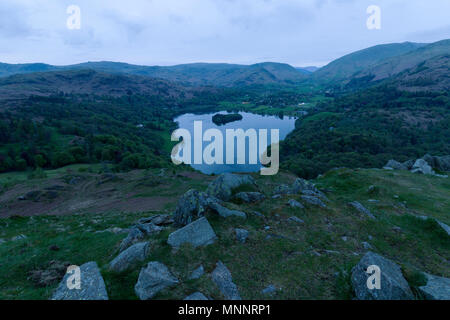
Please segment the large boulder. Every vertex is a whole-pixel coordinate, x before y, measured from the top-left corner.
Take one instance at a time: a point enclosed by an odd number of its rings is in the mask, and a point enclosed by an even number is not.
[[[351,206],[361,213],[372,219],[375,219],[375,216],[366,208],[360,203],[356,201],[352,201],[354,202],[350,202],[349,205]]]
[[[185,243],[189,243],[195,247],[208,245],[213,243],[217,238],[215,233],[208,221],[205,217],[203,217],[189,224],[182,228],[175,231],[169,235],[167,243],[174,247],[179,247]]]
[[[204,192],[200,192],[196,190],[192,189],[188,191],[179,199],[177,207],[173,215],[174,224],[177,226],[184,226],[190,223],[200,217],[204,216],[211,202],[215,202],[215,199],[212,199],[209,195]]]
[[[372,252],[368,252],[364,256],[352,270],[351,281],[357,299],[362,300],[410,300],[415,298],[407,282],[403,276],[400,267],[392,261]],[[380,289],[375,288],[371,289],[368,288],[367,281],[371,274],[366,273],[368,267],[373,265],[380,268]]]
[[[253,203],[261,201],[263,201],[265,198],[264,194],[257,192],[240,192],[233,196],[234,200],[235,200],[246,203]]]
[[[424,298],[428,300],[450,300],[450,279],[448,278],[440,277],[424,273],[427,281],[426,285],[419,287],[419,291],[423,294]]]
[[[147,300],[152,298],[159,292],[164,289],[178,284],[179,280],[173,276],[167,267],[163,264],[159,262],[153,261],[154,262],[149,262],[147,266],[141,269],[139,276],[138,281],[135,286],[135,292],[138,297],[142,300]]]
[[[89,262],[80,266],[80,285],[79,289],[75,288],[69,289],[68,282],[72,284],[70,276],[76,276],[76,273],[66,273],[66,274],[53,295],[51,300],[108,300],[108,297],[104,281],[96,262]]]
[[[407,170],[407,167],[403,164],[394,160],[389,160],[387,164],[383,167],[386,168],[391,168],[397,170]]]
[[[435,173],[430,165],[423,159],[418,159],[414,164],[411,170],[411,172],[416,173],[418,173],[430,175],[434,175]]]
[[[220,291],[227,300],[241,300],[238,290],[237,286],[233,282],[232,277],[230,272],[222,262],[218,261],[214,270],[211,274],[212,280],[218,287]]]
[[[147,256],[149,252],[149,242],[141,242],[133,245],[128,248],[119,254],[115,259],[110,262],[109,268],[111,271],[118,272],[122,272],[132,267],[138,263],[144,261]]]
[[[233,194],[233,190],[243,185],[254,185],[255,183],[254,179],[248,175],[238,175],[229,173],[222,174],[208,185],[206,192],[209,195],[224,201],[229,201]]]

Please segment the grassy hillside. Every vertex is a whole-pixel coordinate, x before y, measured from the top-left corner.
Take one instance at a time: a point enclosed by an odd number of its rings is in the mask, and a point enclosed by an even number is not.
[[[366,69],[372,66],[380,63],[385,59],[401,55],[411,51],[413,51],[425,45],[418,43],[404,42],[406,43],[399,43],[379,45],[355,52],[344,56],[331,62],[331,63],[320,69],[313,74],[313,78],[318,81],[342,81],[348,79],[356,73]]]
[[[260,290],[271,284],[278,288],[272,299],[352,299],[349,276],[351,269],[368,249],[366,242],[373,250],[401,264],[405,276],[413,288],[421,284],[420,271],[450,277],[446,262],[450,257],[450,239],[433,220],[423,221],[418,216],[427,215],[450,225],[448,214],[450,207],[449,179],[397,171],[340,169],[331,171],[315,181],[318,187],[327,192],[328,209],[309,206],[305,209],[293,209],[285,204],[292,198],[300,200],[299,195],[273,200],[270,196],[275,186],[281,183],[292,183],[294,176],[285,172],[273,177],[254,176],[260,191],[270,198],[256,205],[234,205],[248,214],[248,219],[224,219],[212,214],[207,216],[218,237],[216,244],[196,249],[186,246],[175,252],[166,243],[171,227],[156,235],[150,237],[151,253],[147,260],[164,262],[182,283],[157,295],[156,299],[180,299],[198,290],[215,299],[223,298],[207,274],[198,280],[187,280],[188,274],[202,263],[207,273],[212,271],[218,259],[223,261],[229,268],[243,298],[248,299],[265,299]],[[49,216],[45,212],[27,217],[15,216],[0,220],[0,238],[4,240],[0,247],[0,299],[49,299],[59,280],[55,279],[47,286],[40,286],[34,276],[65,262],[79,265],[88,261],[96,261],[101,269],[111,299],[136,299],[133,289],[138,277],[139,267],[122,274],[114,274],[107,270],[108,263],[116,256],[119,244],[126,235],[126,229],[140,218],[159,213],[170,213],[175,207],[177,198],[190,188],[204,189],[211,178],[200,174],[192,174],[180,168],[177,172],[168,172],[161,177],[159,170],[133,172],[91,188],[116,189],[126,194],[131,186],[139,184],[139,196],[155,201],[169,191],[172,200],[160,209],[146,210],[105,210],[93,209],[75,215],[62,212]],[[28,190],[57,182],[65,186],[64,176],[68,174],[63,170],[58,174],[53,174],[51,180],[21,182],[14,186],[14,190]],[[376,220],[369,220],[346,204],[350,201],[359,201],[376,215]],[[247,243],[241,244],[235,240],[234,231],[236,227],[247,229],[250,233]],[[102,175],[93,173],[86,173],[88,181],[101,181]],[[121,199],[126,208],[133,208],[133,197]],[[93,189],[78,190],[80,197],[91,195]],[[301,218],[305,223],[297,224],[287,219],[293,216]],[[10,239],[22,234],[27,238],[11,241]],[[253,215],[252,211],[259,211],[264,217]],[[162,183],[158,186],[149,182],[158,180]],[[53,200],[40,200],[36,203],[57,201]]]
[[[357,78],[372,77],[372,81],[376,81],[386,79],[394,76],[404,71],[415,68],[420,64],[430,59],[440,56],[449,54],[450,50],[450,39],[440,41],[426,45],[405,53],[394,56],[379,63],[373,66],[368,66],[354,76]]]

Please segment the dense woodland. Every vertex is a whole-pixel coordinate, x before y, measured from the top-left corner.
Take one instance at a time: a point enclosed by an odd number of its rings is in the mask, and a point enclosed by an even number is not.
[[[402,92],[388,86],[381,86],[360,92],[339,97],[330,103],[319,103],[314,112],[305,119],[297,122],[295,129],[282,144],[281,155],[283,162],[283,166],[306,178],[312,178],[332,168],[339,167],[360,167],[364,168],[381,167],[390,159],[404,161],[422,156],[427,153],[435,155],[450,154],[450,99],[448,92],[436,93],[414,93]]]

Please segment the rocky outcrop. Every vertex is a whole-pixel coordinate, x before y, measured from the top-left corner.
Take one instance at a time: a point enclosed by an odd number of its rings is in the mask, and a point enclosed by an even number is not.
[[[210,204],[217,201],[204,192],[200,192],[196,190],[192,189],[184,194],[179,200],[175,211],[173,215],[174,224],[177,226],[184,226],[192,222],[198,218],[203,217],[208,209]]]
[[[426,153],[422,158],[414,160],[410,160],[400,163],[394,160],[390,160],[384,167],[384,169],[403,170],[410,170],[411,172],[424,174],[435,175],[434,169],[445,172],[450,170],[450,155],[444,156],[432,156]]]
[[[142,300],[147,300],[152,298],[159,292],[164,289],[178,284],[179,280],[173,276],[167,267],[163,264],[159,262],[154,261],[148,263],[147,266],[141,269],[138,280],[135,286],[135,292],[138,297]]]
[[[120,253],[115,259],[110,262],[109,268],[111,271],[118,272],[122,272],[134,266],[139,262],[144,261],[147,256],[149,252],[149,242],[142,242],[140,243],[136,243]]]
[[[401,163],[391,159],[391,160],[387,161],[389,162],[384,166],[385,170],[386,168],[390,168],[396,170],[408,170],[408,169],[405,165]]]
[[[233,198],[235,201],[247,203],[253,203],[263,201],[265,198],[264,194],[257,192],[240,192],[233,196]]]
[[[450,300],[450,279],[448,278],[440,277],[424,273],[427,281],[426,285],[422,286],[418,288],[420,293],[422,294],[425,299],[430,300]]]
[[[215,270],[212,272],[211,277],[213,281],[218,287],[220,291],[227,300],[241,300],[238,290],[237,286],[233,282],[232,277],[230,272],[222,262],[218,260]]]
[[[206,192],[209,195],[224,201],[228,201],[232,198],[233,190],[243,185],[255,185],[255,181],[251,176],[247,175],[238,175],[230,173],[222,174],[208,185]]]
[[[352,270],[351,281],[357,299],[362,300],[407,300],[414,299],[414,296],[407,282],[403,276],[400,267],[392,261],[372,252],[368,252],[364,256]],[[368,278],[372,275],[366,272],[369,266],[377,266],[380,270],[380,288],[369,289],[367,284]]]
[[[354,202],[350,202],[349,205],[351,206],[361,213],[372,219],[375,219],[375,216],[366,208],[360,203],[356,201],[352,201]]]
[[[419,173],[423,174],[434,175],[435,173],[430,165],[423,159],[418,159],[414,164],[411,170],[412,173]]]
[[[328,200],[324,193],[317,189],[314,184],[306,180],[301,178],[297,178],[291,186],[284,184],[279,186],[274,189],[274,195],[276,196],[285,195],[289,195],[302,194],[309,197],[313,197],[322,199],[324,201],[328,201]]]
[[[306,203],[317,206],[324,208],[326,208],[327,207],[325,203],[321,200],[318,198],[313,196],[303,195],[301,197],[302,201],[303,199]]]
[[[72,282],[70,277],[76,275],[73,273],[66,273],[66,274],[53,295],[51,300],[108,300],[108,297],[104,281],[96,262],[89,262],[80,266],[80,282],[79,289],[75,288],[69,289],[68,282],[75,285],[77,284]]]
[[[203,217],[189,224],[182,228],[175,231],[169,235],[167,243],[172,246],[177,248],[184,244],[188,243],[195,247],[208,245],[213,243],[217,238],[215,233],[208,221],[205,217]]]

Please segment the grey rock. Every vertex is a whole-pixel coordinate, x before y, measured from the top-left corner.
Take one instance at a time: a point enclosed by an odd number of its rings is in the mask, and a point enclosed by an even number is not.
[[[329,201],[329,200],[325,195],[325,194],[319,191],[307,190],[303,190],[302,193],[304,195],[316,197],[321,199],[325,201]]]
[[[292,190],[294,194],[298,194],[300,193],[307,196],[311,196],[315,197],[320,198],[325,201],[328,201],[328,199],[323,192],[316,188],[314,184],[306,180],[301,178],[297,178],[294,182],[292,186]]]
[[[189,277],[189,280],[192,280],[197,279],[203,276],[205,272],[204,273],[204,269],[203,265],[201,265],[193,271]]]
[[[325,203],[320,200],[319,198],[312,196],[302,195],[301,198],[302,199],[309,204],[319,206],[323,208],[325,208],[327,207]]]
[[[246,219],[246,214],[243,212],[236,210],[231,210],[225,207],[218,203],[211,203],[209,207],[215,212],[219,214],[221,217],[226,218],[233,216],[234,216]]]
[[[293,216],[289,218],[288,221],[294,222],[299,224],[303,224],[304,222],[303,220],[295,216]]]
[[[279,194],[276,194],[272,196],[272,199],[276,199],[274,200],[279,199],[283,197]]]
[[[408,160],[404,162],[401,164],[405,167],[406,167],[407,170],[411,170],[413,166],[415,161],[413,160]]]
[[[184,300],[198,300],[196,301],[203,300],[208,300],[208,298],[200,292],[196,292],[186,297]]]
[[[361,243],[364,249],[368,250],[373,249],[371,245],[367,242],[363,242]]]
[[[143,232],[134,226],[133,228],[131,228],[126,238],[122,240],[122,241],[119,248],[119,252],[121,252],[127,249],[127,248],[143,239],[145,236]]]
[[[274,285],[270,285],[268,286],[261,291],[261,294],[266,295],[271,295],[276,292],[276,287]]]
[[[67,283],[72,274],[66,274],[53,295],[51,300],[108,300],[108,297],[104,281],[96,262],[89,262],[80,266],[80,289],[68,289]]]
[[[156,225],[152,223],[141,223],[134,226],[137,228],[141,231],[146,235],[156,234],[163,230],[164,228],[160,226]]]
[[[227,300],[241,300],[238,290],[237,286],[233,282],[231,273],[221,261],[218,261],[214,270],[211,275],[213,281],[218,287],[220,291]]]
[[[283,184],[276,187],[275,188],[273,192],[274,196],[278,196],[279,199],[282,195],[287,195],[294,194],[294,192],[290,186],[286,184]]]
[[[395,170],[407,170],[407,167],[401,163],[394,160],[389,160],[385,167],[391,168]]]
[[[360,203],[356,201],[352,201],[354,202],[350,202],[349,205],[353,207],[358,211],[363,214],[372,219],[375,219],[375,216],[366,208]]]
[[[141,269],[138,280],[135,286],[135,292],[138,297],[142,300],[147,300],[153,298],[157,293],[166,288],[174,286],[180,283],[178,279],[172,275],[168,268],[163,264],[159,262],[154,261],[148,263],[147,266]]]
[[[177,226],[184,226],[190,223],[200,217],[204,216],[204,215],[208,209],[210,202],[214,200],[204,192],[200,192],[196,190],[192,189],[184,194],[179,200],[175,211],[173,215],[174,224]]]
[[[185,243],[189,243],[195,247],[208,245],[213,243],[217,238],[215,233],[208,221],[205,217],[203,217],[189,224],[182,228],[175,231],[169,235],[168,240],[168,244],[174,247],[178,247]]]
[[[418,159],[414,164],[411,170],[411,172],[415,173],[419,173],[429,175],[434,175],[435,173],[432,169],[432,168],[426,161],[422,159]]]
[[[122,272],[132,267],[138,263],[144,261],[147,256],[149,252],[149,242],[141,242],[133,245],[128,248],[120,253],[114,260],[112,260],[109,266],[110,270],[117,272]]]
[[[423,294],[424,298],[428,300],[450,300],[450,279],[448,278],[440,277],[425,273],[425,276],[427,280],[427,285],[419,287],[419,291]]]
[[[303,209],[304,207],[301,203],[293,199],[291,199],[288,201],[288,205],[293,208],[298,208]]]
[[[372,252],[367,252],[356,266],[352,269],[351,282],[357,298],[359,300],[407,300],[414,299],[414,296],[407,282],[403,276],[400,267],[392,261]],[[372,290],[367,287],[367,279],[371,276],[366,271],[369,266],[373,265],[377,266],[381,269],[380,289],[373,288]]]
[[[245,243],[248,237],[249,233],[247,230],[243,229],[236,228],[235,230],[237,242],[238,241],[242,243]]]
[[[172,216],[168,214],[158,214],[147,218],[143,218],[139,219],[138,224],[145,224],[152,223],[153,225],[160,226],[166,226],[172,224],[174,221]]]
[[[243,185],[249,184],[250,185],[254,185],[255,183],[254,179],[248,175],[238,175],[229,173],[222,174],[208,185],[206,192],[209,195],[224,201],[229,201],[232,196],[233,190]]]
[[[265,195],[261,193],[257,192],[239,192],[241,193],[237,193],[233,198],[236,200],[241,201],[245,203],[253,203],[257,202],[262,201],[265,199]]]

